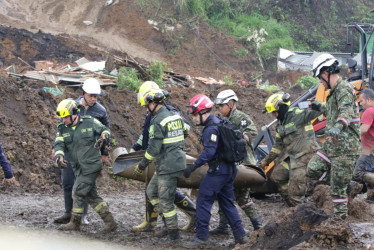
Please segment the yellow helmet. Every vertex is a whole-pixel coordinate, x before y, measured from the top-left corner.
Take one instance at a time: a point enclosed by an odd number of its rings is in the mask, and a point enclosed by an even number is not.
[[[142,96],[142,92],[145,92],[152,89],[160,89],[158,85],[153,81],[147,81],[143,83],[140,87],[138,92],[137,99],[138,103],[140,103],[140,100]]]
[[[59,118],[63,118],[68,116],[78,114],[79,110],[75,101],[71,99],[65,99],[59,103],[56,110],[56,113]]]
[[[158,103],[162,103],[165,99],[165,95],[163,91],[160,89],[150,89],[150,90],[143,92],[139,92],[138,97],[138,102],[139,102],[141,106],[143,106],[147,105],[152,102]]]
[[[265,106],[267,114],[279,110],[279,106],[284,104],[288,106],[290,105],[290,96],[288,93],[284,93],[280,92],[281,93],[277,93],[270,96],[266,102]]]

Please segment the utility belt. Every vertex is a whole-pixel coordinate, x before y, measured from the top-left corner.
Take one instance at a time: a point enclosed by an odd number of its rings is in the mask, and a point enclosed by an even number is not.
[[[221,160],[217,158],[214,159],[209,162],[208,161],[209,168],[207,172],[210,173],[212,173],[220,169],[219,168],[220,163],[222,163],[222,160]]]

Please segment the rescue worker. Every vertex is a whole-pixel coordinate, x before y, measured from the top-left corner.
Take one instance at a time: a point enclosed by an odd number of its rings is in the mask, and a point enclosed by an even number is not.
[[[83,95],[77,98],[76,102],[80,108],[81,115],[89,115],[97,119],[110,130],[110,126],[106,109],[97,101],[97,97],[101,95],[101,89],[100,84],[98,80],[94,78],[89,78],[84,81],[83,87],[82,85]],[[73,170],[69,159],[69,155],[65,153],[65,159],[67,162],[67,168],[62,169],[61,172],[62,186],[64,194],[64,198],[65,210],[64,214],[54,219],[54,223],[63,224],[68,223],[71,218],[71,213],[73,205],[72,193],[72,189],[74,184],[75,178]],[[89,223],[87,216],[88,208],[88,204],[85,202],[82,220],[83,225]],[[108,161],[108,153],[105,149],[105,147],[101,148],[102,160],[105,165]]]
[[[356,164],[353,176],[353,180],[365,183],[367,187],[367,200],[373,203],[374,199],[374,91],[371,89],[364,89],[360,94],[360,104],[365,110],[362,115],[360,123],[361,141],[361,154],[356,163]]]
[[[177,215],[174,205],[175,195],[178,179],[183,175],[183,171],[186,166],[186,156],[183,150],[184,144],[184,138],[188,132],[181,117],[173,112],[168,110],[164,104],[165,96],[163,91],[159,89],[152,89],[140,93],[140,102],[141,106],[145,106],[150,114],[153,115],[149,129],[149,143],[145,155],[136,167],[134,171],[134,175],[141,175],[148,165],[155,159],[155,172],[150,181],[147,187],[147,192],[150,202],[165,219],[168,233],[167,238],[162,242],[167,243],[172,243],[180,240]]]
[[[73,198],[73,204],[72,215],[69,223],[61,226],[60,230],[80,230],[81,221],[84,208],[84,202],[86,202],[98,213],[105,223],[105,227],[102,233],[106,233],[116,229],[117,225],[113,218],[106,203],[97,193],[96,180],[100,174],[103,165],[100,150],[100,145],[95,141],[99,135],[104,145],[108,146],[110,133],[108,128],[95,118],[88,116],[83,116],[79,114],[79,110],[75,101],[71,99],[65,99],[59,103],[56,110],[56,114],[62,121],[57,128],[54,150],[57,164],[61,167],[67,167],[67,163],[64,158],[66,152],[69,154],[71,165],[75,175],[75,181],[72,194]]]
[[[252,141],[257,137],[257,130],[252,120],[248,115],[237,109],[236,104],[238,98],[235,92],[231,88],[220,92],[215,100],[215,105],[217,105],[220,113],[223,117],[227,117],[229,122],[237,126],[243,134],[247,144],[247,157],[243,163],[244,165],[247,164],[256,165],[256,161],[253,148]],[[257,230],[262,227],[261,219],[258,216],[254,202],[250,197],[250,189],[248,188],[238,187],[234,189],[234,197],[240,207],[251,220],[254,230]],[[210,231],[211,234],[229,234],[228,225],[228,221],[221,209],[218,210],[220,220],[218,227]]]
[[[188,166],[184,172],[184,176],[188,179],[192,172],[206,163],[210,166],[206,175],[200,185],[196,205],[197,216],[196,231],[196,237],[190,242],[186,242],[182,245],[187,248],[194,248],[206,246],[208,244],[209,232],[209,225],[211,214],[210,212],[214,202],[217,198],[220,207],[227,218],[233,232],[235,240],[235,244],[243,244],[248,241],[247,237],[237,210],[234,204],[234,189],[233,184],[238,170],[235,163],[228,163],[218,160],[218,145],[221,140],[217,124],[221,121],[211,113],[214,104],[206,95],[200,94],[192,98],[188,107],[188,112],[196,125],[204,126],[202,138],[202,142],[204,149],[193,165]]]
[[[278,164],[271,175],[274,180],[277,184],[280,194],[285,200],[288,206],[294,207],[304,202],[308,184],[307,175],[307,165],[309,161],[318,148],[311,120],[317,117],[320,113],[316,111],[294,107],[290,108],[290,95],[287,93],[277,93],[270,96],[266,102],[265,106],[266,112],[271,114],[277,121],[275,143],[271,149],[270,153],[258,164],[263,169],[278,157],[287,154],[289,157],[289,171],[284,171],[282,164]]]
[[[15,178],[13,174],[11,165],[4,154],[2,148],[0,144],[0,164],[4,173],[4,177],[3,183],[5,183],[9,185],[15,183]]]
[[[195,229],[196,217],[196,211],[195,204],[186,196],[176,190],[174,204],[186,215],[188,219],[188,223],[182,229],[182,231],[191,231]],[[139,232],[143,232],[154,231],[156,227],[158,215],[156,208],[152,205],[146,196],[146,214],[144,222],[142,224],[132,227],[133,231]],[[136,143],[132,147],[129,153],[141,150],[146,150],[148,147],[149,133],[149,129],[151,121],[154,116],[148,112],[143,126],[143,131]],[[139,103],[141,98],[142,93],[151,89],[160,89],[156,83],[152,81],[146,81],[140,86],[138,94],[138,101]],[[173,112],[179,115],[178,111],[173,107],[164,103],[164,105],[168,110]],[[161,230],[158,235],[162,236],[168,231]],[[184,124],[189,131],[189,127],[187,123]]]
[[[356,96],[354,92],[353,87],[339,76],[340,68],[338,60],[330,54],[323,53],[313,61],[313,76],[319,78],[320,82],[329,92],[325,105],[317,101],[312,101],[311,108],[325,115],[327,123],[325,129],[326,140],[323,144],[321,150],[318,150],[311,160],[308,165],[308,172],[309,176],[320,181],[327,180],[330,185],[330,190],[333,203],[334,216],[343,219],[347,217],[348,207],[347,187],[352,178],[355,162],[361,150],[360,135],[360,118]]]

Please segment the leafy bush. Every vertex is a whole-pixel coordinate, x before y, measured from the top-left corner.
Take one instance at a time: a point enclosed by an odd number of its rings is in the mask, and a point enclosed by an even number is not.
[[[262,89],[269,92],[273,92],[279,90],[279,87],[276,85],[270,85],[262,84],[258,84],[255,86],[259,89]]]
[[[238,57],[243,58],[247,56],[248,54],[248,50],[247,50],[244,48],[239,48],[241,49],[234,50],[234,55]]]
[[[224,76],[222,80],[228,85],[231,85],[229,86],[233,85],[233,81],[231,80],[231,76],[227,75],[225,76]]]
[[[298,79],[296,83],[298,85],[303,89],[308,89],[312,87],[317,86],[319,84],[319,80],[318,79],[311,76],[312,75],[306,75],[308,76],[303,76]]]
[[[135,92],[137,92],[142,83],[138,76],[138,72],[136,69],[127,67],[123,67],[119,69],[119,70],[117,78],[117,87],[118,89],[122,89],[127,88]]]
[[[160,88],[164,88],[165,86],[163,83],[163,79],[164,71],[167,65],[165,62],[155,61],[149,66],[149,67],[146,71],[148,74],[150,79],[147,79],[156,82],[159,86]]]

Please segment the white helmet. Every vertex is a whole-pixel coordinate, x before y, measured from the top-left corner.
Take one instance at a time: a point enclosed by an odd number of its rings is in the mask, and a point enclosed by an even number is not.
[[[100,84],[98,80],[94,78],[89,78],[85,80],[82,87],[83,91],[89,94],[96,95],[100,95],[101,93],[101,89]]]
[[[215,100],[215,104],[217,105],[221,104],[225,104],[232,100],[238,101],[238,98],[234,91],[230,89],[229,89],[222,91],[218,94],[216,99]]]
[[[320,55],[314,60],[313,64],[313,68],[312,70],[314,78],[319,76],[321,72],[319,71],[324,67],[329,67],[333,65],[334,63],[338,64],[338,60],[333,56],[330,54],[325,53]]]

